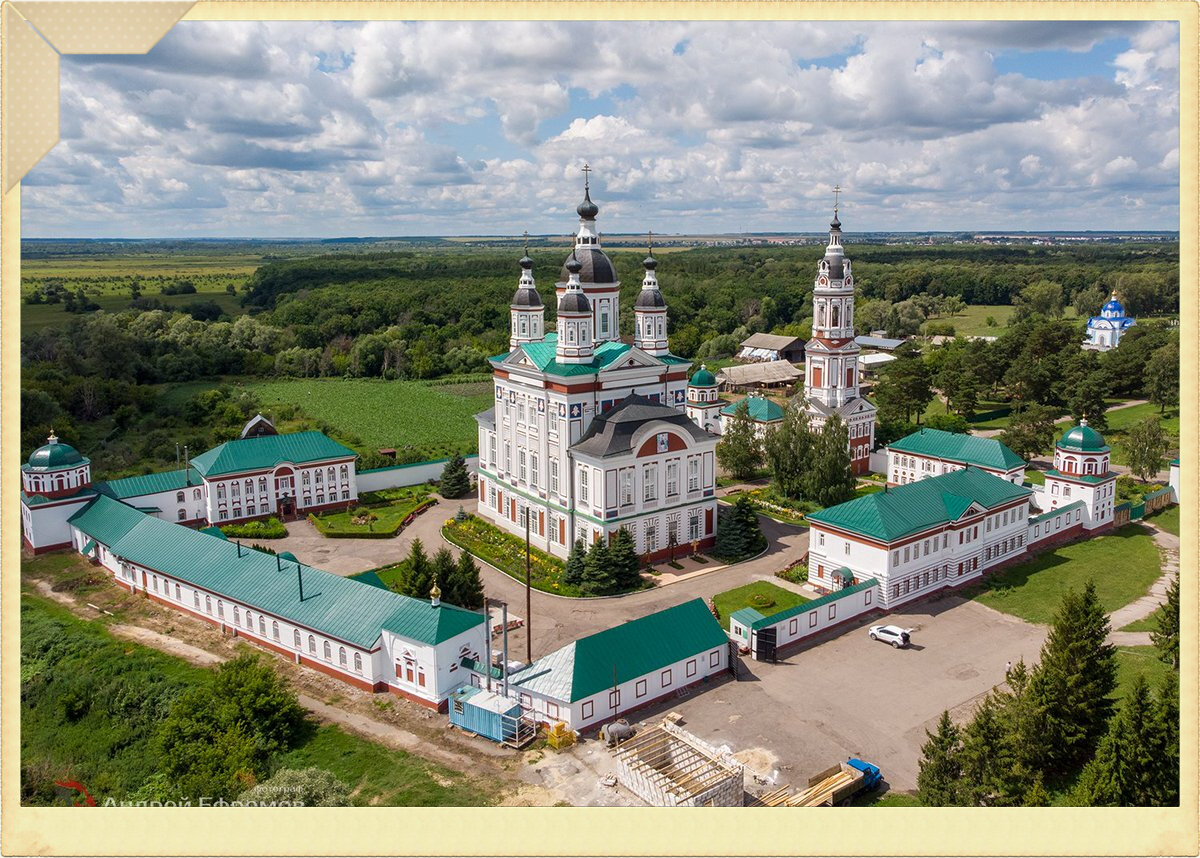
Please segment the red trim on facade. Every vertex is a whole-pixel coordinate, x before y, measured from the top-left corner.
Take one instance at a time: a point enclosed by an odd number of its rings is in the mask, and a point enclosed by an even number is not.
[[[836,630],[840,630],[847,625],[863,620],[886,615],[887,609],[877,606],[873,606],[867,610],[824,627],[813,634],[802,636],[777,647],[776,652],[778,658],[785,650],[790,651],[789,655],[804,648],[802,645],[824,640],[826,633]]]
[[[34,555],[39,555],[55,551],[62,550],[74,547],[72,542],[68,542],[45,546],[38,547],[34,547],[27,537],[23,533],[23,540],[25,544]]]
[[[446,713],[448,710],[448,701],[443,701],[439,703],[423,698],[392,685],[388,684],[386,690],[397,696],[408,700],[441,713]]]
[[[720,679],[722,675],[731,673],[728,662],[729,656],[728,647],[723,644],[718,647],[725,652],[724,658],[726,663],[723,668],[698,679],[688,684],[679,686],[668,690],[656,697],[642,701],[629,708],[619,708],[615,713],[611,712],[575,729],[581,734],[585,731],[598,730],[602,723],[610,719],[627,715],[633,713],[662,702],[670,697],[676,696],[678,692],[694,688],[710,681]],[[542,713],[538,713],[540,723],[549,725],[551,722],[541,720]],[[707,650],[702,653],[697,653],[695,657],[707,654],[711,650]]]
[[[675,452],[687,449],[687,444],[679,435],[672,431],[665,431],[668,437],[668,446],[666,451],[659,451],[657,448],[657,435],[662,433],[656,433],[647,439],[641,446],[635,455],[638,458],[649,456],[658,455],[664,452]]]

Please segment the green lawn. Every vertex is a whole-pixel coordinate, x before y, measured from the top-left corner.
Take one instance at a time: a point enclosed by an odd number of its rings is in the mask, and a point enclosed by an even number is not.
[[[327,770],[350,787],[352,804],[359,806],[483,806],[494,804],[502,788],[498,783],[452,770],[404,751],[387,747],[347,733],[334,725],[320,727],[310,740],[281,758],[281,765],[290,768],[316,767]]]
[[[491,381],[444,385],[428,385],[420,382],[367,379],[298,379],[248,383],[246,387],[260,396],[266,410],[273,404],[288,404],[300,407],[311,417],[358,437],[366,449],[410,447],[422,460],[445,457],[455,450],[469,454],[477,449],[477,428],[473,415],[490,407],[494,401]]]
[[[1132,622],[1121,628],[1120,631],[1127,632],[1146,632],[1157,631],[1158,627],[1158,615],[1161,608],[1156,610],[1148,616]]]
[[[355,507],[346,511],[313,516],[314,525],[323,535],[349,536],[386,533],[394,536],[401,528],[406,518],[415,511],[427,505],[429,498],[427,486],[418,486],[402,498],[383,504]],[[375,519],[358,523],[354,520],[368,517]]]
[[[929,320],[935,324],[950,322],[954,327],[957,336],[999,336],[1008,324],[1016,309],[1014,305],[970,305],[961,313],[951,316],[942,316]],[[1064,318],[1071,319],[1077,317],[1073,306],[1064,309]],[[996,324],[990,327],[986,321],[989,316],[993,318]]]
[[[753,607],[764,615],[769,616],[795,606],[804,604],[810,600],[800,595],[769,582],[759,581],[720,593],[713,597],[722,626],[728,630],[730,615],[743,608]],[[755,597],[763,598],[771,604],[752,604]]]
[[[1027,468],[1025,472],[1025,481],[1033,485],[1038,485],[1040,486],[1045,484],[1045,480],[1043,472],[1034,468]]]
[[[1163,530],[1176,536],[1180,536],[1180,506],[1176,504],[1173,504],[1145,519]]]
[[[1145,595],[1154,581],[1161,575],[1160,556],[1148,529],[1136,524],[1126,526],[1110,534],[1060,547],[986,578],[981,584],[982,590],[974,599],[995,609],[1036,623],[1049,624],[1063,597],[1069,589],[1081,589],[1089,578],[1094,579],[1100,601],[1106,611],[1111,612]]]
[[[1167,673],[1173,669],[1168,664],[1158,659],[1158,650],[1152,646],[1142,646],[1121,647],[1117,648],[1117,660],[1118,670],[1117,677],[1118,685],[1115,697],[1121,698],[1125,696],[1138,674],[1144,675],[1153,692],[1158,689]]]
[[[850,802],[850,806],[859,807],[918,807],[922,806],[916,795],[909,793],[890,790],[883,792],[877,789],[870,792],[859,795]]]

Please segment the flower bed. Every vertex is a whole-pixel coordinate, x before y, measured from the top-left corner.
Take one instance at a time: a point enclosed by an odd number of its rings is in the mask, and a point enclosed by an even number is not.
[[[758,511],[774,520],[799,526],[807,526],[804,515],[821,507],[810,502],[785,498],[777,494],[771,486],[742,492],[732,492],[724,499],[730,502],[740,494],[744,494]]]
[[[287,537],[288,532],[283,523],[274,516],[265,520],[252,521],[241,524],[220,525],[220,529],[226,537],[237,538],[276,539]]]
[[[449,519],[441,530],[448,541],[495,567],[521,582],[525,579],[525,543],[523,539],[507,533],[473,515],[462,521]],[[538,549],[530,547],[530,583],[533,588],[564,596],[583,596],[582,591],[576,586],[564,584],[561,579],[565,563]]]
[[[382,505],[360,506],[346,511],[322,515],[310,515],[309,519],[323,536],[333,538],[392,538],[419,514],[437,502],[434,498],[421,494]]]

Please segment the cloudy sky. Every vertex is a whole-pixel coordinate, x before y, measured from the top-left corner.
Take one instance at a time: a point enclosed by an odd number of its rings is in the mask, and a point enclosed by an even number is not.
[[[584,161],[592,165],[601,229],[608,232],[819,231],[827,218],[834,183],[845,188],[842,219],[848,230],[1071,229],[1178,229],[1179,30],[1174,23],[523,23],[184,23],[143,57],[63,57],[61,142],[23,181],[24,236],[282,236],[566,233],[573,230]]]

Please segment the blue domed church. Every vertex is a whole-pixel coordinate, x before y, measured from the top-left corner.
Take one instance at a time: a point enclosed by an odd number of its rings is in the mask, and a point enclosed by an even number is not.
[[[1136,324],[1135,320],[1127,315],[1125,309],[1113,291],[1110,299],[1103,307],[1099,316],[1094,316],[1089,319],[1087,327],[1088,338],[1084,344],[1084,349],[1106,351],[1117,347],[1124,331]]]

